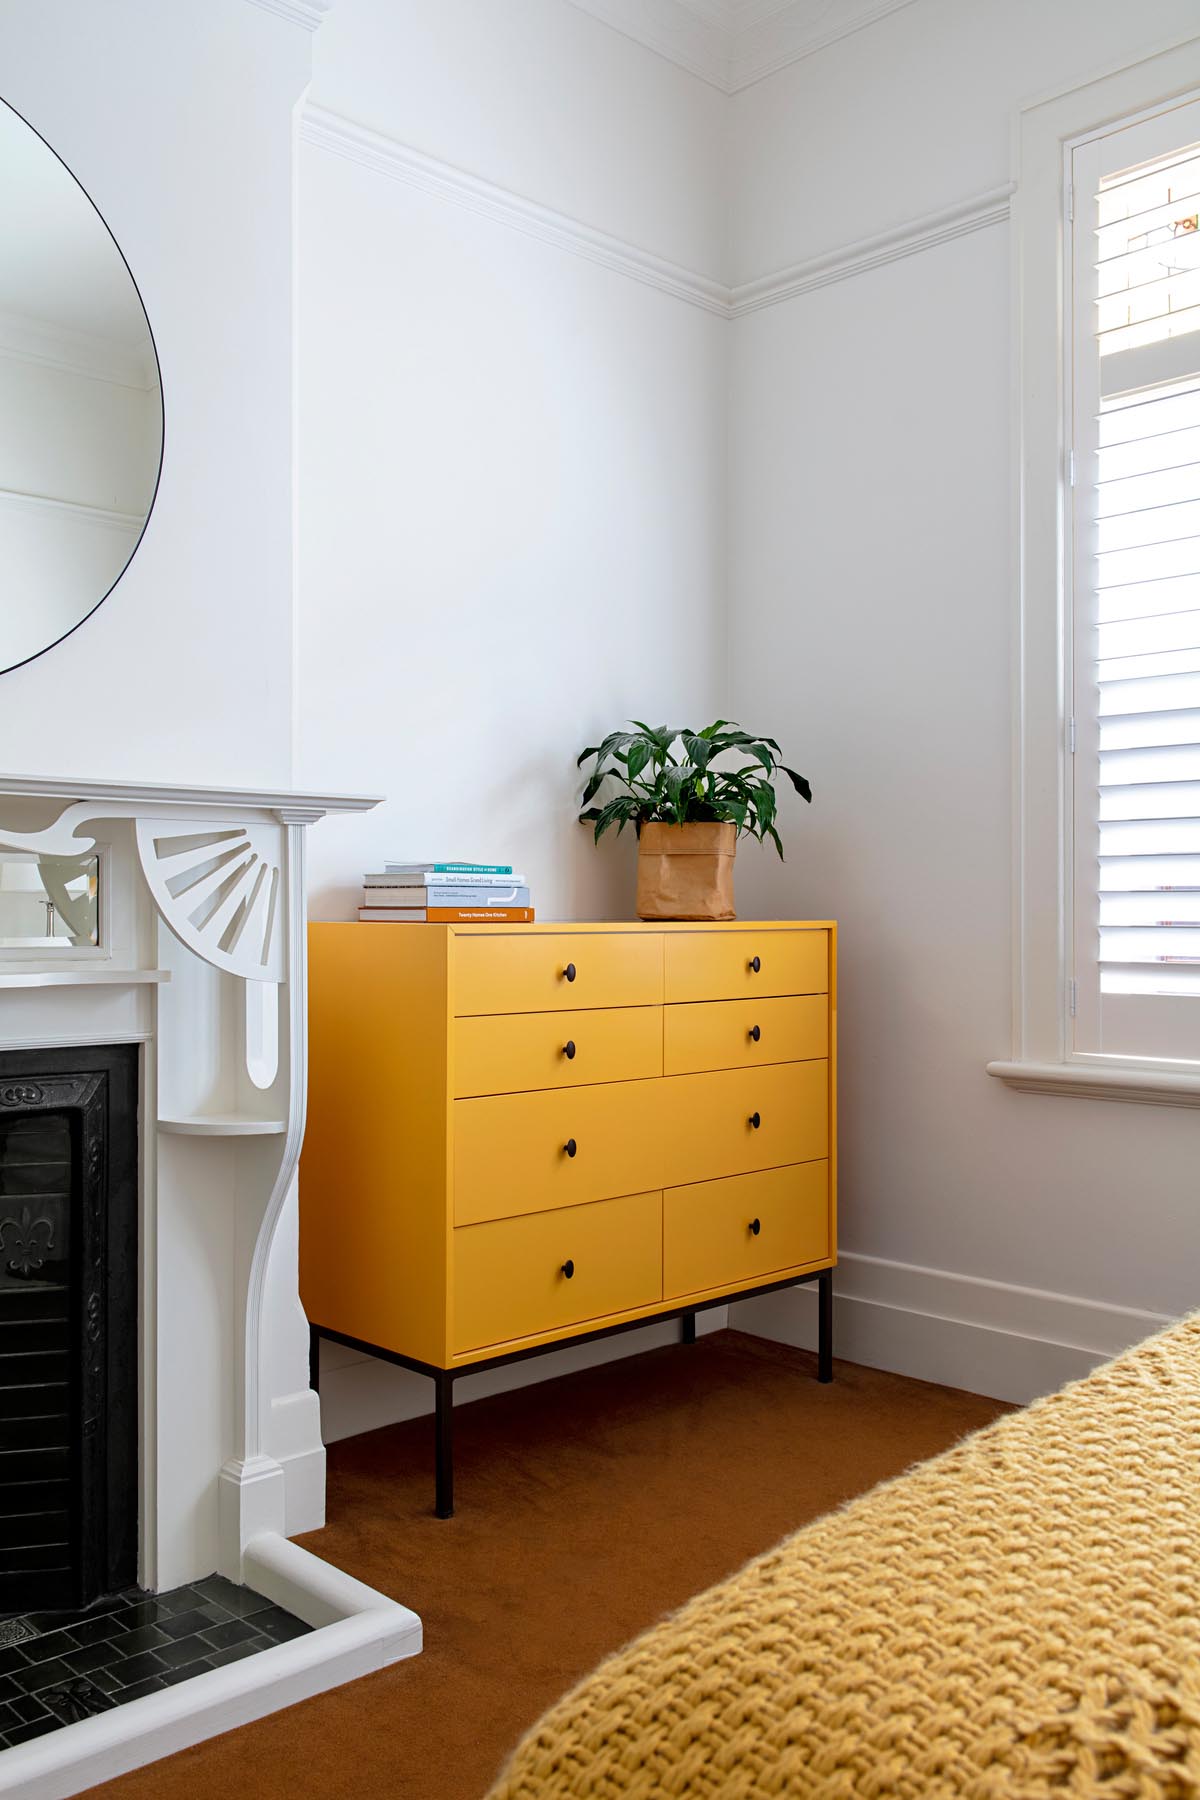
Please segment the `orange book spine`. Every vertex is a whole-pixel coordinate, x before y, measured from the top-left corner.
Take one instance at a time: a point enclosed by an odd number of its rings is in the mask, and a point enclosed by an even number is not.
[[[428,922],[456,924],[461,923],[533,923],[536,911],[531,907],[496,908],[432,907],[426,910],[426,918]]]

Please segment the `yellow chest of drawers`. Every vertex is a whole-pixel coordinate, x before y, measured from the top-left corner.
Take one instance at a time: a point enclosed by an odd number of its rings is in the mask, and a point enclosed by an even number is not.
[[[514,928],[316,923],[310,929],[310,1067],[308,1125],[301,1165],[301,1293],[314,1330],[448,1380],[439,1383],[439,1512],[449,1512],[449,1384],[455,1372],[663,1315],[684,1316],[723,1298],[827,1271],[835,1261],[836,928],[829,921],[758,924],[563,924]],[[828,1280],[822,1280],[823,1378],[828,1376]]]

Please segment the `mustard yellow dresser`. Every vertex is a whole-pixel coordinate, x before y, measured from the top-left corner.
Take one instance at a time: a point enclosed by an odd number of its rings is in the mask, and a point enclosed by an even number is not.
[[[831,1379],[832,1267],[836,1259],[835,1155],[836,927],[828,921],[722,924],[555,924],[513,927],[328,923],[310,927],[310,1075],[307,1131],[301,1163],[301,1288],[316,1351],[322,1335],[434,1377],[437,1397],[437,1514],[452,1514],[452,1381],[461,1374],[654,1320],[680,1318],[691,1342],[699,1308],[816,1278],[820,1294],[819,1380]]]

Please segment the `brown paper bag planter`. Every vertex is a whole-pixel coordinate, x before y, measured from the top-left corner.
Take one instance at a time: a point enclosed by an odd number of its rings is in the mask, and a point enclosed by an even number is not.
[[[694,822],[681,824],[643,823],[638,844],[636,909],[639,919],[689,921],[735,919],[733,877],[737,827],[731,822]]]

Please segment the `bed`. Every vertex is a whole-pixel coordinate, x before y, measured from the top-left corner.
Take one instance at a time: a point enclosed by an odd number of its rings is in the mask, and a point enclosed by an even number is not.
[[[1008,1416],[942,1455],[808,1526],[614,1655],[548,1713],[521,1743],[487,1800],[648,1800],[679,1796],[747,1800],[768,1796],[887,1800],[1039,1800],[1043,1796],[1112,1796],[1114,1800],[1193,1800],[1200,1795],[1200,1314],[1023,1411]]]

